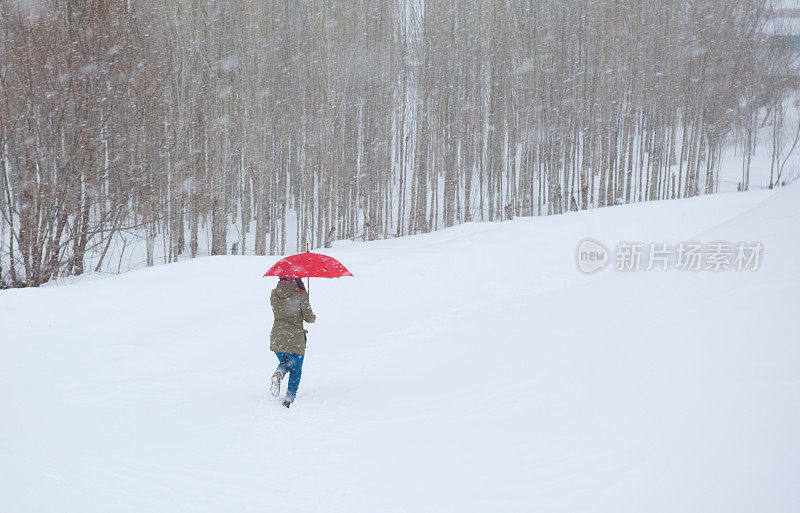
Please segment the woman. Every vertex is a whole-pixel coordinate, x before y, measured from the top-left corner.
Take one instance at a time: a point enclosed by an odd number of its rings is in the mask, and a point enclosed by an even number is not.
[[[309,297],[300,278],[280,277],[277,287],[272,291],[270,300],[274,316],[274,321],[270,338],[270,349],[278,356],[279,364],[271,379],[270,391],[274,397],[278,397],[280,393],[281,381],[285,375],[289,374],[288,388],[283,403],[284,407],[289,408],[296,396],[301,376],[306,344],[306,331],[303,327],[303,322],[314,323],[316,318],[310,306]]]

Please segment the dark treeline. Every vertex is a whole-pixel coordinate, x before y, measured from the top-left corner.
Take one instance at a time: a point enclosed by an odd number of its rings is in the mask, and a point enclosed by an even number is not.
[[[781,75],[786,62],[764,39],[768,16],[763,0],[624,0],[530,1],[506,0],[289,1],[197,0],[0,0],[0,281],[7,286],[36,286],[56,276],[85,273],[90,252],[92,269],[102,269],[121,232],[134,231],[147,241],[147,262],[152,265],[159,246],[169,262],[186,255],[225,254],[234,228],[238,253],[273,254],[326,245],[336,239],[369,239],[418,233],[473,220],[497,220],[715,192],[722,147],[737,146],[744,154],[740,189],[749,188],[749,159],[766,110],[777,123],[784,95],[764,78]]]

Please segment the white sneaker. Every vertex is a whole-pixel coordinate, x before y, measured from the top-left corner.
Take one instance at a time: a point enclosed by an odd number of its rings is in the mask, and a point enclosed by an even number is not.
[[[279,371],[277,371],[272,375],[271,379],[270,392],[273,397],[279,397],[280,393],[281,382],[284,375]]]

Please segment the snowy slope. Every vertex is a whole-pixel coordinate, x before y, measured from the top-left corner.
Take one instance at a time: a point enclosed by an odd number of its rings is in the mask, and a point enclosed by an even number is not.
[[[310,327],[309,346],[298,402],[288,411],[267,394],[267,380],[276,363],[265,342],[271,322],[266,299],[276,280],[260,278],[275,257],[211,257],[66,286],[0,292],[0,512],[169,512],[360,511],[717,512],[800,512],[800,338],[795,317],[800,279],[800,186],[775,191],[717,195],[680,201],[648,203],[496,224],[470,224],[428,235],[363,244],[341,243],[328,253],[342,260],[357,278],[312,281],[311,296],[319,321]],[[587,236],[612,247],[620,241],[761,241],[766,249],[758,272],[617,272],[610,268],[587,277],[575,265],[576,244]]]

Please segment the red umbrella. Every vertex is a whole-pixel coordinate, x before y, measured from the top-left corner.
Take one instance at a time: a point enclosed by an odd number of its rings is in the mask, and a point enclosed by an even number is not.
[[[333,258],[325,255],[310,252],[309,251],[287,257],[280,260],[268,270],[264,276],[283,276],[297,278],[302,278],[319,277],[330,278],[346,276],[354,276],[340,262]]]

